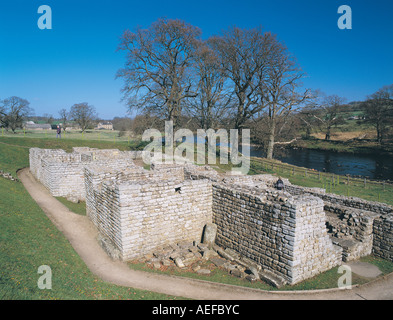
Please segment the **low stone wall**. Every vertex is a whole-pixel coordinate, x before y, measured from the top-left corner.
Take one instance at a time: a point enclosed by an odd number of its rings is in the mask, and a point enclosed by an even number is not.
[[[96,164],[110,168],[124,168],[135,167],[132,160],[136,155],[132,152],[123,152],[116,149],[110,150],[105,150],[93,149],[85,147],[73,148],[73,153],[67,153],[63,150],[51,150],[35,148],[30,149],[29,157],[30,163],[30,169],[33,175],[50,191],[53,196],[64,197],[77,201],[85,201],[86,197],[86,192],[84,178],[84,168],[92,164]]]
[[[375,213],[354,208],[341,206],[336,204],[325,203],[324,210],[325,208],[327,219],[327,227],[332,237],[332,241],[343,248],[343,261],[348,262],[370,254],[372,253],[373,245],[373,222],[379,215]]]
[[[342,236],[334,241],[344,248],[343,255],[343,260],[348,261],[353,260],[371,253],[393,262],[393,239],[392,235],[393,207],[389,205],[382,203],[370,201],[354,197],[348,197],[332,194],[326,194],[323,189],[313,188],[305,188],[298,186],[289,185],[286,190],[293,194],[301,194],[307,193],[318,197],[325,202],[325,210],[335,213],[336,217],[331,219],[330,222],[336,219],[336,223],[330,223],[330,227],[336,228]],[[354,239],[347,239],[349,235]]]
[[[111,241],[120,253],[121,259],[128,260],[139,257],[151,252],[160,247],[186,240],[200,242],[204,225],[212,221],[212,189],[211,182],[207,180],[201,180],[195,181],[182,179],[173,175],[172,170],[156,170],[155,174],[160,178],[152,177],[153,173],[145,170],[130,170],[123,172],[107,172],[103,169],[99,171],[96,166],[95,171],[91,168],[85,168],[86,186],[88,191],[86,201],[87,213],[100,232]]]
[[[30,170],[33,175],[37,180],[41,181],[42,177],[42,162],[41,164],[42,159],[52,159],[58,156],[61,156],[66,154],[67,153],[63,150],[59,149],[46,149],[34,148],[30,148],[29,151],[29,156]]]
[[[237,189],[213,182],[213,222],[217,224],[217,243],[222,246],[233,249],[242,255],[254,261],[265,269],[281,276],[290,284],[294,284],[327,270],[341,263],[341,250],[330,242],[325,225],[325,215],[323,209],[323,203],[320,199],[313,197],[292,197],[288,194],[269,192],[262,194],[258,191],[259,195],[253,194],[245,190]]]

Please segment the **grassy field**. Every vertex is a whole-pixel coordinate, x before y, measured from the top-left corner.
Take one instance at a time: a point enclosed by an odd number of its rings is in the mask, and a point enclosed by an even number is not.
[[[120,141],[127,142],[131,139],[126,135],[121,135],[119,131],[113,130],[87,130],[83,133],[79,130],[69,130],[71,131],[62,132],[61,139],[82,140],[95,140],[99,141],[122,142]],[[1,130],[0,135],[2,137],[8,137],[35,138],[40,138],[57,139],[56,134],[56,130],[31,130],[27,131],[19,129],[14,133],[11,131]]]
[[[170,296],[146,291],[112,285],[101,280],[91,273],[64,236],[50,221],[27,192],[21,183],[0,178],[0,300],[9,299],[26,300],[35,299],[177,299]],[[0,137],[0,169],[12,173],[15,177],[18,169],[28,166],[28,146],[71,149],[74,146],[81,145],[80,141],[71,140],[58,142],[54,140],[33,138],[20,139]],[[52,290],[40,290],[36,284],[40,276],[37,269],[42,265],[49,265],[52,271]],[[83,214],[84,203],[72,206],[71,209]],[[97,146],[93,141],[90,146]],[[67,206],[73,205],[67,202]],[[121,144],[115,147],[120,148]],[[110,146],[102,144],[106,147]]]
[[[91,273],[67,240],[50,221],[26,191],[21,183],[0,178],[0,290],[0,299],[180,299],[165,295],[112,285],[102,281]],[[16,177],[17,169],[29,166],[28,153],[29,147],[52,148],[60,148],[69,151],[76,146],[86,146],[100,148],[117,148],[121,150],[128,150],[143,147],[138,141],[120,141],[84,139],[58,139],[50,137],[25,137],[18,134],[14,136],[0,136],[0,169],[9,172]],[[333,287],[337,285],[337,270],[333,269],[294,287],[286,287],[287,290]],[[53,282],[51,290],[40,290],[36,284],[40,276],[37,272],[40,265],[49,265],[52,270]],[[253,286],[246,281],[230,277],[223,270],[215,269],[211,276],[199,277],[208,280],[240,285]],[[85,203],[73,204],[62,198],[58,199],[76,213],[85,215]],[[384,274],[393,271],[393,264],[373,257],[367,257],[372,263],[383,266]],[[274,289],[261,282],[254,285],[261,289]],[[253,173],[262,172],[264,168],[259,168],[254,164]],[[195,274],[188,274],[180,271],[178,275],[195,277]],[[312,183],[304,177],[299,183],[307,184]],[[145,266],[129,265],[133,268],[150,269]],[[355,283],[364,283],[367,279],[354,279]]]

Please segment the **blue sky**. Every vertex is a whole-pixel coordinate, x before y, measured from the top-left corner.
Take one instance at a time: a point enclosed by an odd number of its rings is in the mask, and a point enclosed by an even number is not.
[[[94,1],[78,0],[2,0],[0,15],[0,99],[14,95],[27,99],[38,116],[47,113],[57,117],[61,108],[69,109],[74,103],[87,102],[95,107],[100,117],[106,119],[126,115],[126,106],[120,102],[122,79],[115,80],[116,71],[124,65],[125,60],[122,53],[116,51],[120,37],[125,29],[133,30],[138,25],[146,27],[161,17],[179,18],[202,29],[204,39],[233,25],[246,28],[261,26],[266,30],[276,34],[296,57],[300,65],[308,75],[304,82],[305,87],[321,90],[327,94],[335,94],[345,97],[348,101],[361,100],[381,87],[393,83],[393,0],[306,0],[286,1],[244,0],[240,1],[222,0],[179,1],[175,0],[155,1],[98,0]],[[348,5],[352,8],[353,30],[340,30],[337,26],[338,15],[337,10],[340,5]],[[39,5],[49,5],[52,10],[52,30],[40,30],[36,24],[40,16],[37,12]]]

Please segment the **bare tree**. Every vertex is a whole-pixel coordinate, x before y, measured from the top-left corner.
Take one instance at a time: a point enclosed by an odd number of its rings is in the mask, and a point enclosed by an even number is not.
[[[75,104],[71,107],[70,112],[70,118],[76,122],[80,127],[82,131],[83,132],[91,126],[93,125],[93,121],[97,119],[97,115],[94,107],[89,105],[87,104],[89,103],[78,103],[80,104]]]
[[[366,121],[372,124],[375,128],[377,132],[377,139],[378,143],[382,143],[382,142],[385,137],[388,130],[391,126],[393,122],[393,85],[385,86],[367,98],[369,99],[362,103],[365,113]]]
[[[216,53],[209,45],[209,41],[202,41],[196,46],[195,63],[194,71],[195,73],[195,81],[198,85],[198,96],[187,99],[187,111],[195,120],[196,118],[200,128],[207,129],[216,127],[222,119],[226,118],[231,106],[232,96],[226,84],[227,78],[222,68]]]
[[[3,125],[11,129],[15,134],[15,130],[22,127],[23,121],[33,110],[29,107],[30,103],[26,100],[12,95],[12,97],[2,100],[2,106],[0,107],[0,111],[3,115],[2,120]]]
[[[64,108],[59,111],[59,113],[60,119],[62,123],[63,132],[64,130],[65,132],[67,127],[67,123],[70,119],[70,116],[68,111]]]
[[[268,129],[267,158],[272,160],[273,156],[274,146],[276,143],[275,138],[278,133],[276,124],[279,122],[285,124],[287,119],[296,108],[301,106],[305,101],[311,97],[310,89],[299,90],[302,84],[301,81],[306,75],[297,64],[294,57],[290,54],[285,46],[279,42],[275,42],[271,47],[269,53],[266,66],[266,70],[259,74],[259,81],[258,92],[264,105],[267,109],[267,123]]]
[[[260,75],[264,73],[266,68],[267,59],[270,53],[271,47],[276,41],[275,37],[269,33],[265,33],[259,28],[248,30],[232,27],[221,36],[212,37],[211,42],[219,57],[224,71],[227,77],[232,81],[233,85],[234,94],[236,101],[235,128],[239,129],[243,127],[247,121],[263,110],[265,106],[261,100],[261,96],[257,92],[260,82]]]
[[[143,110],[170,120],[174,121],[175,127],[182,110],[182,103],[186,98],[195,97],[196,93],[193,89],[190,72],[195,52],[195,41],[201,34],[199,29],[180,20],[160,19],[147,29],[137,28],[135,32],[125,31],[122,37],[119,49],[126,51],[126,66],[118,71],[117,77],[123,78],[125,84],[122,90],[130,111],[137,110]]]
[[[336,95],[331,95],[326,97],[321,97],[322,101],[320,103],[316,103],[314,109],[313,115],[316,120],[317,118],[319,128],[325,133],[325,140],[331,140],[331,130],[333,127],[343,123],[344,121],[341,114],[343,110],[343,106],[345,99],[340,97]]]
[[[4,105],[0,105],[0,127],[7,127],[6,114],[6,110]]]

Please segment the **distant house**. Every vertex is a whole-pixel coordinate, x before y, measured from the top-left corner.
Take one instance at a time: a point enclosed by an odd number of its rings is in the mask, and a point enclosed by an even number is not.
[[[110,122],[99,122],[96,128],[96,129],[101,130],[99,129],[113,130],[113,124]]]
[[[32,121],[28,121],[24,123],[24,128],[27,130],[50,130],[52,129],[51,125],[46,123],[47,124],[37,124]]]

